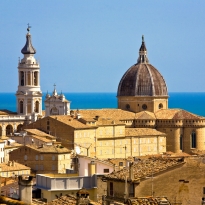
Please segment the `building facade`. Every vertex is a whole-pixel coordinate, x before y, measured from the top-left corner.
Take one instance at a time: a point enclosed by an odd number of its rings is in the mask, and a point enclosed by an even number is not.
[[[66,169],[69,169],[71,166],[70,151],[67,149],[61,146],[57,145],[43,145],[39,146],[33,145],[27,145],[25,146],[20,148],[9,153],[10,157],[10,160],[14,161],[18,161],[18,162],[27,166],[31,168],[31,170],[36,172],[37,173],[66,173]]]
[[[50,95],[47,93],[45,101],[44,100],[45,106],[45,116],[56,115],[70,115],[70,103],[65,97],[63,93],[62,92],[59,96],[58,94],[55,87],[57,85],[54,85],[54,89],[52,95]]]

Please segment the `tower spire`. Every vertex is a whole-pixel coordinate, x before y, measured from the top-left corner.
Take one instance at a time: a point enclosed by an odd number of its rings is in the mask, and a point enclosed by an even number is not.
[[[22,48],[21,53],[24,54],[35,54],[36,52],[35,48],[32,46],[31,36],[30,31],[31,26],[28,24],[27,30],[28,32],[26,35],[26,43],[24,47]]]
[[[147,57],[147,50],[145,45],[144,36],[143,34],[142,36],[142,42],[141,46],[139,50],[139,59],[138,57],[137,63],[149,63],[149,61]]]

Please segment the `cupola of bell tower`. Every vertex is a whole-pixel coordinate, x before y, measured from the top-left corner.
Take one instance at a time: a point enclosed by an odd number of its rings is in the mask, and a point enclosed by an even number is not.
[[[22,59],[19,60],[18,69],[18,89],[16,93],[17,103],[17,113],[20,115],[30,116],[34,116],[41,115],[42,113],[42,93],[40,87],[40,67],[39,62],[35,59],[34,55],[36,52],[35,48],[33,47],[31,38],[30,29],[31,27],[28,25],[26,37],[26,42],[24,47],[22,48],[21,53],[24,55]]]

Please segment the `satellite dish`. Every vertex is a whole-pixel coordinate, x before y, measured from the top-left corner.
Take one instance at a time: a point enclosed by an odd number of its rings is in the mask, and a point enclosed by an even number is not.
[[[80,147],[78,146],[75,147],[75,152],[78,154],[80,154],[81,150],[80,152]]]

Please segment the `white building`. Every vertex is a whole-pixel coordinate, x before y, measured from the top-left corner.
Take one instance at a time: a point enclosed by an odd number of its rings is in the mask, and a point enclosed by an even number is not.
[[[45,106],[45,116],[56,115],[70,115],[70,103],[65,97],[62,93],[59,96],[58,94],[55,87],[57,85],[54,85],[54,89],[52,95],[50,95],[47,93],[45,101],[44,100]]]
[[[27,29],[28,33],[26,35],[26,43],[24,47],[22,48],[21,52],[24,56],[20,61],[19,59],[18,70],[18,89],[16,93],[17,107],[17,114],[20,115],[26,116],[33,121],[37,120],[35,116],[42,115],[42,93],[40,87],[40,67],[39,62],[35,59],[34,55],[36,51],[32,45],[31,38],[30,29],[29,25]],[[30,117],[32,116],[33,118]]]

